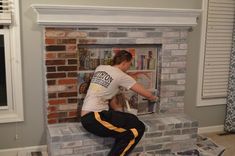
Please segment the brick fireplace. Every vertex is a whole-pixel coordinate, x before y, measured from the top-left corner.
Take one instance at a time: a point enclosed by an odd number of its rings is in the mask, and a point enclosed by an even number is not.
[[[160,82],[159,91],[160,102],[158,105],[158,113],[183,113],[184,107],[184,97],[185,83],[186,65],[187,43],[187,35],[188,27],[158,27],[154,28],[142,27],[131,28],[125,27],[99,27],[76,27],[72,28],[64,27],[45,27],[45,51],[46,85],[48,101],[46,105],[48,124],[75,121],[79,121],[78,114],[82,104],[81,103],[78,97],[77,76],[79,65],[78,48],[80,44],[95,45],[104,45],[102,44],[111,45],[115,44],[122,45],[162,45],[161,51],[159,53],[160,56],[158,62],[161,62],[159,77]]]
[[[82,45],[160,45],[160,50],[158,54],[159,69],[157,74],[159,83],[158,89],[159,93],[160,101],[157,108],[157,112],[151,115],[143,116],[139,117],[146,123],[148,129],[144,138],[135,153],[144,151],[158,153],[167,153],[192,147],[194,141],[196,136],[198,123],[184,114],[184,99],[186,71],[186,56],[188,51],[187,40],[189,29],[196,24],[196,19],[199,14],[199,10],[162,9],[102,7],[70,6],[62,6],[32,5],[38,14],[38,23],[43,25],[44,48],[45,86],[45,116],[48,126],[48,142],[49,150],[51,155],[70,155],[74,154],[89,155],[94,155],[97,151],[101,155],[106,155],[111,141],[103,140],[89,135],[86,141],[83,135],[88,136],[78,123],[71,123],[79,121],[79,114],[82,104],[78,96],[79,49],[77,48]],[[101,143],[108,146],[103,147],[97,147]],[[156,140],[150,140],[156,136]],[[157,140],[161,144],[156,144]]]

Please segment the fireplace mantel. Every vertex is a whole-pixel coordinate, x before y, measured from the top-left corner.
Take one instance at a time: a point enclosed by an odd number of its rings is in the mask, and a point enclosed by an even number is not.
[[[132,26],[139,27],[171,26],[195,26],[197,23],[197,17],[200,15],[201,11],[200,9],[183,9],[161,8],[154,8],[132,7],[121,7],[99,6],[83,6],[79,5],[75,6],[69,5],[53,5],[37,4],[33,4],[32,7],[37,13],[37,24],[44,26],[64,26],[91,25],[114,26]]]

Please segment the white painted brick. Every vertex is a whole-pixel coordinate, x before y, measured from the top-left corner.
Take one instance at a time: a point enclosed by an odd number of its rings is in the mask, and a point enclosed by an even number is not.
[[[161,98],[161,102],[166,102],[164,103],[168,102],[168,98]]]
[[[118,44],[119,43],[119,39],[117,39],[111,38],[113,39],[109,38],[102,38],[98,39],[97,37],[96,42],[98,44]]]
[[[51,38],[55,38],[60,37],[64,38],[66,34],[64,30],[47,30],[45,34],[46,37]]]
[[[172,67],[177,67],[181,68],[185,67],[186,63],[187,62],[171,62],[170,65]]]
[[[170,78],[171,80],[180,79],[185,79],[186,78],[186,74],[184,73],[180,74],[170,74]]]
[[[170,62],[163,62],[162,65],[162,69],[165,69],[167,67],[171,67],[171,66]]]
[[[128,35],[126,36],[133,38],[134,37],[139,38],[146,37],[146,33],[144,32],[140,32],[136,31],[134,32],[128,32]]]
[[[73,150],[74,154],[80,154],[89,153],[93,152],[94,147],[92,146],[85,146],[81,148],[74,148],[74,152]]]
[[[48,86],[48,92],[55,92],[64,91],[68,88],[64,85],[57,85],[55,86]]]
[[[87,37],[87,33],[86,32],[76,31],[71,31],[73,32],[68,32],[66,36],[70,38],[83,38]]]
[[[65,105],[60,105],[58,106],[58,110],[73,110],[77,109],[77,104],[67,104]]]
[[[182,102],[177,102],[177,107],[184,107],[184,103]]]
[[[177,80],[177,84],[185,84],[186,80]]]
[[[182,38],[187,38],[188,34],[188,31],[184,31],[180,32],[181,39]]]
[[[161,79],[164,80],[169,80],[170,79],[170,75],[168,74],[161,74]]]
[[[185,89],[185,85],[177,85],[175,88],[176,91],[184,91]],[[177,98],[179,98],[178,96]]]
[[[60,129],[53,128],[49,128],[49,132],[51,136],[51,137],[58,136],[62,136],[62,134],[60,130]]]
[[[61,129],[61,133],[64,135],[68,135],[73,133],[72,132],[69,128],[70,127],[66,127],[66,128]]]
[[[176,96],[176,93],[171,91],[167,91],[165,92],[161,92],[161,100],[162,102],[162,97],[167,97],[168,100],[170,98],[168,97]]]
[[[164,32],[163,35],[163,37],[179,37],[180,36],[180,32]]]
[[[172,50],[171,52],[172,56],[177,56],[186,55],[187,54],[187,50]]]
[[[187,47],[187,44],[180,44],[180,49],[187,49],[188,45]]]
[[[82,146],[82,141],[80,140],[81,141],[77,140],[79,141],[65,142],[61,143],[61,148],[72,148]]]
[[[163,68],[162,71],[162,73],[167,73],[168,74],[173,73],[177,73],[178,69],[176,68]]]
[[[155,44],[155,40],[152,38],[137,38],[136,41],[137,44]]]
[[[164,44],[163,47],[163,49],[178,49],[179,47],[179,45],[177,44]]]
[[[103,144],[104,143],[104,139],[102,138],[99,138],[95,139],[87,139],[83,141],[84,146],[91,145],[96,145]]]
[[[73,149],[59,149],[52,152],[54,153],[53,156],[60,155],[61,156],[62,155],[73,154]]]

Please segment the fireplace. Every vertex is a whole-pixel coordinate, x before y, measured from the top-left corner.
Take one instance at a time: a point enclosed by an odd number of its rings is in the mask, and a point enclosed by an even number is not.
[[[105,49],[123,49],[127,48],[136,50],[141,49],[136,55],[143,55],[140,53],[145,53],[143,49],[152,49],[157,57],[156,61],[158,64],[154,70],[155,80],[150,80],[156,83],[155,88],[158,92],[160,99],[159,103],[157,104],[156,113],[183,113],[184,109],[184,102],[183,102],[185,86],[186,65],[187,43],[187,35],[188,27],[158,27],[154,28],[140,27],[131,28],[127,27],[106,27],[98,26],[94,27],[76,27],[72,28],[64,27],[45,27],[45,56],[47,91],[48,102],[47,107],[48,123],[55,123],[79,121],[79,111],[82,105],[82,101],[81,94],[79,94],[79,76],[84,72],[89,73],[90,69],[85,70],[81,68],[81,64],[86,57],[89,48],[95,50],[105,51]],[[145,71],[142,69],[135,69],[138,71]]]
[[[46,119],[49,124],[56,123],[77,121],[81,102],[79,99],[78,84],[79,65],[82,60],[78,57],[79,51],[79,47],[91,45],[104,45],[108,46],[112,45],[131,46],[161,45],[159,55],[157,62],[161,63],[157,67],[156,79],[159,86],[156,87],[160,100],[156,113],[184,113],[184,99],[186,68],[187,42],[188,30],[197,23],[196,19],[200,12],[199,10],[177,9],[142,8],[122,7],[83,6],[49,5],[38,5],[36,4],[32,6],[38,14],[37,24],[43,25],[44,45],[45,79],[45,91],[46,109],[47,115]]]
[[[155,154],[162,153],[168,153],[185,149],[192,148],[196,140],[198,123],[194,120],[184,114],[184,99],[186,72],[186,66],[187,62],[186,57],[188,51],[187,42],[189,29],[197,23],[196,20],[200,10],[174,9],[139,8],[117,7],[72,6],[44,5],[32,5],[38,15],[37,23],[43,26],[44,45],[43,46],[45,74],[45,106],[49,152],[52,155],[69,155],[73,154],[90,155],[94,155],[97,153],[101,155],[106,155],[113,140],[105,139],[101,139],[87,133],[82,127],[79,122],[79,114],[82,104],[82,99],[79,90],[79,74],[83,73],[81,66],[83,59],[81,59],[81,51],[87,52],[94,47],[100,49],[104,48],[131,49],[138,51],[138,48],[152,49],[155,53],[157,65],[155,71],[155,75],[154,86],[160,99],[152,115],[140,115],[140,119],[146,124],[146,131],[144,136],[134,153],[147,152],[151,152]],[[89,63],[89,68],[83,72],[89,72],[90,67],[93,71],[94,65]]]

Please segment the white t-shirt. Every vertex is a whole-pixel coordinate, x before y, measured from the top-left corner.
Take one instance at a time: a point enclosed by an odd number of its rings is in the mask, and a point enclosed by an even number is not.
[[[82,110],[87,111],[99,112],[103,110],[107,110],[109,109],[108,104],[108,100],[110,99],[119,92],[119,88],[120,86],[125,88],[129,90],[136,82],[137,81],[130,76],[122,71],[118,68],[108,65],[101,65],[97,67],[95,71],[88,90],[82,107]]]

